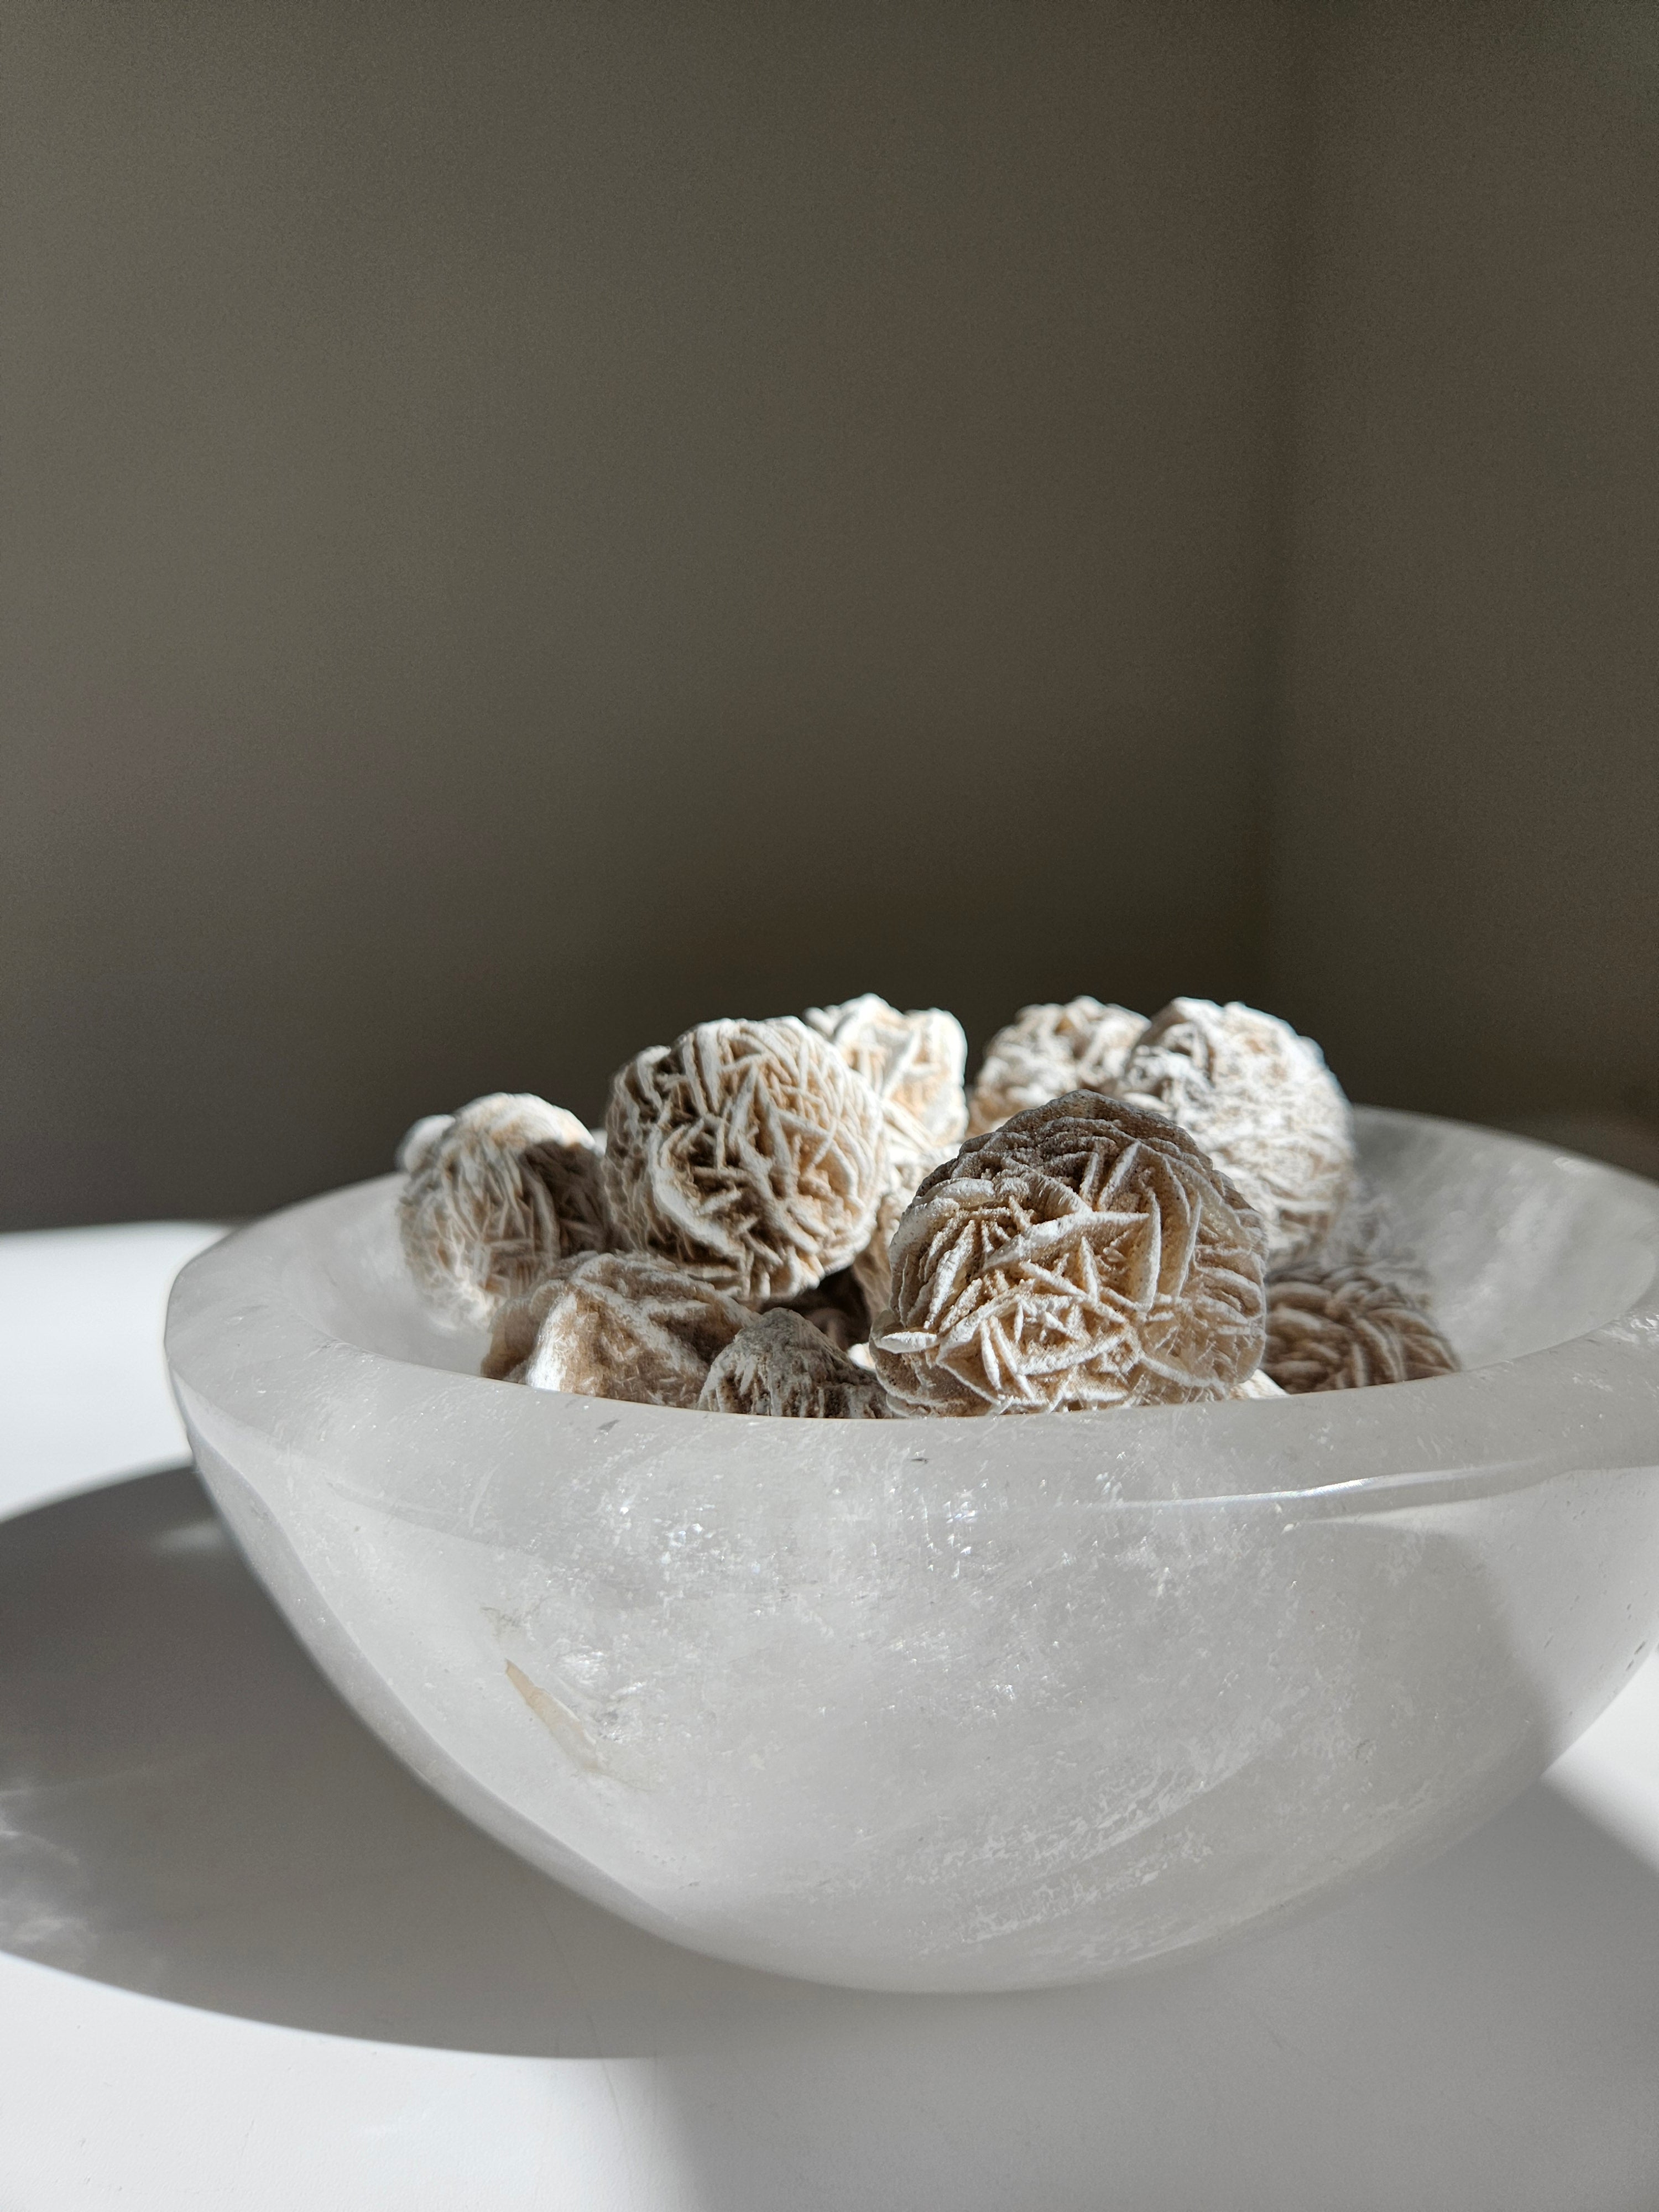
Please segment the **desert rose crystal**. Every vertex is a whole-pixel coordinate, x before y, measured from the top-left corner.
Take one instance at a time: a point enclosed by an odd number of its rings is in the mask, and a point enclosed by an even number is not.
[[[875,1091],[884,1106],[890,1156],[929,1154],[959,1143],[967,1128],[967,1101],[963,1082],[967,1046],[961,1026],[953,1016],[938,1008],[901,1012],[876,994],[868,994],[839,1006],[806,1010],[805,1024],[830,1042]]]
[[[1145,1018],[1114,1003],[1104,1004],[1085,994],[1063,1005],[1037,1004],[1026,1007],[990,1041],[969,1100],[969,1133],[987,1134],[1014,1114],[1082,1088],[1110,1091],[1131,1047],[1146,1026]]]
[[[1091,1092],[1079,1092],[1015,1115],[994,1134],[974,1140],[924,1182],[892,1239],[892,1303],[873,1325],[874,1368],[893,1396],[915,1411],[957,1415],[1065,1410],[1224,1398],[1257,1369],[1264,1341],[1264,1238],[1258,1218],[1188,1135],[1168,1121]]]
[[[606,1122],[605,1186],[616,1241],[696,1275],[750,1304],[789,1297],[850,1261],[868,1241],[888,1173],[882,1100],[836,1048],[793,1017],[772,1021],[711,1021],[686,1032],[672,1046],[643,1051],[614,1079]]]
[[[1273,1266],[1306,1254],[1329,1231],[1348,1194],[1354,1164],[1349,1105],[1316,1045],[1277,1018],[1241,1004],[1182,998],[1173,1001],[1149,1024],[1130,1049],[1117,1081],[1119,1096],[1176,1120],[1231,1180],[1263,1220]]]
[[[1458,1360],[1416,1297],[1370,1267],[1352,1266],[1324,1271],[1296,1267],[1269,1279],[1265,1371],[1288,1394],[1297,1395],[1420,1380],[1456,1370]]]
[[[927,1176],[957,1156],[956,1146],[948,1146],[922,1153],[902,1153],[878,1204],[874,1228],[869,1242],[854,1261],[851,1272],[865,1297],[869,1311],[873,1316],[889,1303],[891,1287],[890,1240],[920,1186]]]
[[[885,1419],[891,1413],[884,1391],[874,1376],[847,1359],[811,1322],[787,1309],[777,1308],[751,1319],[713,1361],[698,1401],[704,1411],[826,1419]]]
[[[498,1307],[531,1288],[550,1266],[569,1255],[600,1249],[606,1240],[598,1155],[590,1133],[576,1116],[532,1094],[491,1094],[474,1101],[454,1115],[427,1116],[410,1131],[398,1152],[407,1177],[398,1208],[403,1248],[411,1273],[428,1296],[461,1322],[488,1327]]]
[[[533,1388],[652,1404],[695,1407],[712,1361],[752,1316],[748,1310],[708,1284],[647,1258],[628,1254],[597,1254],[556,1264],[532,1292],[500,1310],[483,1371],[487,1376],[524,1382]]]

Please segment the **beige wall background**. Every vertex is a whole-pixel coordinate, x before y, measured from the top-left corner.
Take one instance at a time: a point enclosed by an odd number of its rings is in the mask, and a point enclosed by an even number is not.
[[[1479,1115],[1657,1102],[1653,904],[1659,44],[1648,9],[1132,4],[776,9],[756,4],[118,9],[67,0],[12,9],[6,69],[7,618],[0,850],[0,1207],[8,1224],[254,1210],[382,1166],[407,1121],[491,1087],[537,1088],[592,1116],[619,1060],[710,1012],[777,1012],[863,989],[956,1008],[979,1039],[1022,1001],[1090,989],[1152,1008],[1178,990],[1255,998],[1310,1026],[1356,1093]]]

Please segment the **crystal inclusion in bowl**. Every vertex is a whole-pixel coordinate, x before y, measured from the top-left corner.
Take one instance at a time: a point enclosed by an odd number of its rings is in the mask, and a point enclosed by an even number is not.
[[[392,1177],[332,1194],[240,1231],[184,1270],[168,1316],[168,1358],[203,1475],[255,1568],[331,1680],[390,1747],[460,1811],[545,1871],[652,1931],[731,1960],[831,1982],[899,1990],[985,1990],[1069,1982],[1210,1946],[1446,1844],[1536,1777],[1639,1663],[1659,1614],[1659,1187],[1515,1138],[1400,1113],[1360,1112],[1362,1159],[1413,1241],[1466,1372],[1417,1383],[1279,1401],[994,1419],[823,1423],[702,1413],[529,1390],[477,1377],[483,1339],[448,1327],[422,1303],[401,1263]]]

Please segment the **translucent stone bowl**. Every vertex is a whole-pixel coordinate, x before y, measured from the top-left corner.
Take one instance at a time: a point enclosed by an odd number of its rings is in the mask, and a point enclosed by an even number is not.
[[[1445,1844],[1538,1775],[1632,1671],[1659,1621],[1659,1187],[1514,1138],[1375,1110],[1358,1116],[1365,1164],[1413,1235],[1467,1372],[1420,1383],[1295,1400],[996,1420],[825,1424],[713,1415],[541,1393],[477,1378],[482,1340],[444,1328],[420,1302],[399,1260],[392,1178],[327,1195],[242,1231],[188,1266],[173,1293],[167,1353],[203,1474],[255,1568],[341,1693],[431,1787],[527,1860],[643,1926],[709,1954],[821,1980],[894,1990],[982,1990],[1069,1982],[1213,1944]]]

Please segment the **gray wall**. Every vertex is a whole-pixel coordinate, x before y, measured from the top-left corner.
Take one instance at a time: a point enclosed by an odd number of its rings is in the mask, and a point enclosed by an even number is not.
[[[1273,983],[1280,1006],[1319,1036],[1358,1096],[1485,1119],[1567,1109],[1659,1117],[1659,6],[1468,6],[1464,4],[1334,9],[1326,18],[1311,91],[1296,259],[1298,372],[1285,727],[1278,786]]]
[[[1258,747],[1271,692],[1282,374],[1287,47],[1270,9],[1188,6],[307,8],[57,5],[29,14],[9,66],[15,217],[17,651],[7,714],[4,1202],[13,1221],[257,1207],[381,1165],[408,1119],[488,1087],[535,1087],[592,1114],[623,1056],[714,1012],[774,1012],[865,988],[955,1007],[981,1034],[1022,1000],[1099,985],[1133,1000],[1260,984]]]
[[[8,1224],[254,1209],[379,1167],[413,1115],[499,1085],[540,1089],[591,1115],[618,1060],[710,1012],[774,1012],[864,988],[956,1007],[979,1037],[1021,1000],[1091,988],[1150,1008],[1178,989],[1257,998],[1300,1017],[1358,1093],[1480,1113],[1644,1097],[1654,1072],[1654,920],[1642,878],[1654,830],[1655,383],[1659,221],[1650,11],[1254,5],[677,6],[56,5],[15,9],[5,70],[8,616],[0,842],[0,1215]]]

